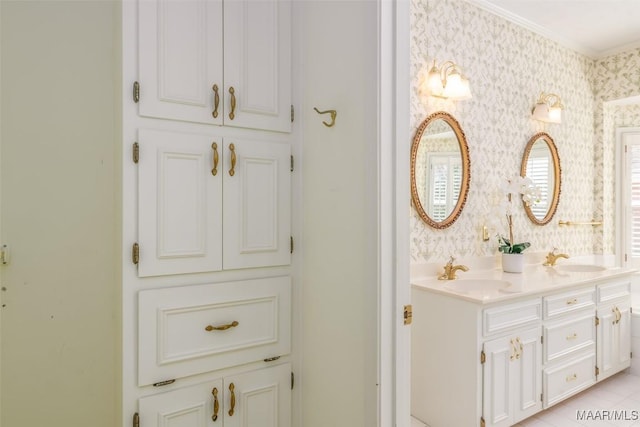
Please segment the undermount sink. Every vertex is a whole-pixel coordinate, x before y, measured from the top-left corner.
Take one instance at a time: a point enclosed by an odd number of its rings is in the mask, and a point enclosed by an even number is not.
[[[514,292],[508,288],[511,288],[511,283],[507,281],[494,279],[457,279],[447,283],[443,288],[462,294],[484,297],[488,297],[496,294],[500,292]]]
[[[559,264],[555,266],[555,268],[563,271],[572,272],[598,272],[606,270],[606,267],[601,266],[597,265],[587,264]]]

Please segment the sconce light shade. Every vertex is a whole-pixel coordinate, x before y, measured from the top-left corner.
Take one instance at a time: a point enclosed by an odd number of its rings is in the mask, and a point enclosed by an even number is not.
[[[549,123],[561,123],[562,119],[562,109],[564,108],[558,95],[550,93],[546,94],[543,92],[534,107],[532,113],[532,119]],[[554,100],[553,104],[550,103]]]
[[[459,67],[454,63],[450,61],[445,62],[441,67],[437,67],[435,60],[424,82],[423,92],[431,96],[456,100],[471,99],[471,94],[469,82],[460,72]]]

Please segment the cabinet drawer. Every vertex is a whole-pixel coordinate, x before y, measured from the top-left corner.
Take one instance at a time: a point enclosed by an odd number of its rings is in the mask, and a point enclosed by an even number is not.
[[[290,352],[290,277],[276,277],[263,279],[142,291],[139,295],[138,385],[141,386],[282,355]]]
[[[563,322],[547,325],[543,328],[544,344],[544,362],[547,363],[588,348],[595,350],[596,340],[596,336],[595,317],[594,313],[590,312],[583,316]]]
[[[552,318],[571,312],[591,307],[591,308],[595,308],[595,288],[592,287],[587,288],[550,296],[543,298],[544,314],[544,318]]]
[[[485,336],[534,323],[541,320],[541,299],[534,299],[510,304],[502,305],[484,310],[483,315],[483,332]]]
[[[595,352],[592,353],[557,366],[557,367],[545,369],[543,374],[544,400],[543,404],[545,408],[549,407],[574,394],[594,384],[596,380],[595,373],[596,359]]]
[[[604,285],[597,286],[598,299],[598,303],[603,303],[607,302],[630,295],[630,281],[624,281],[620,282],[616,282]]]

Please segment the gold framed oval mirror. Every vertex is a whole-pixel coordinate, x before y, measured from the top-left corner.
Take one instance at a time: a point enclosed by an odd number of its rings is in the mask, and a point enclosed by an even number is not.
[[[531,221],[535,224],[540,225],[544,225],[550,222],[556,212],[559,201],[561,188],[561,172],[560,161],[554,141],[547,133],[542,132],[534,135],[528,142],[525,148],[522,160],[521,169],[521,176],[530,178],[540,191],[540,200],[531,206],[524,205],[525,212]]]
[[[443,229],[452,225],[459,216],[466,202],[470,180],[470,162],[467,142],[464,132],[456,119],[451,115],[445,112],[437,112],[428,116],[421,124],[417,130],[413,140],[411,152],[411,190],[413,204],[423,221],[432,228]]]

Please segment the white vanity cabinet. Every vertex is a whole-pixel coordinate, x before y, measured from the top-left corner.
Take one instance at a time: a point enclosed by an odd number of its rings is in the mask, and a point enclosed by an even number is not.
[[[553,281],[554,277],[541,268],[531,279],[530,290],[526,278],[518,276],[521,281],[518,291],[465,293],[463,286],[447,287],[445,282],[434,280],[416,281],[412,289],[413,320],[412,329],[412,392],[411,411],[413,416],[432,427],[463,426],[510,426],[591,386],[597,382],[629,366],[630,348],[629,321],[629,272],[621,270],[611,271],[612,277],[566,276],[565,281]]]
[[[236,375],[231,375],[189,386],[141,398],[139,402],[139,410],[136,423],[146,427],[291,427],[290,409],[291,403],[291,366],[287,363]]]
[[[631,338],[630,324],[631,304],[630,281],[620,281],[598,286],[597,290],[598,298],[597,314],[598,318],[597,334],[598,340],[598,356],[597,361],[598,371],[598,379],[602,380],[630,366],[631,352],[630,342]]]
[[[291,5],[290,1],[276,0],[253,1],[247,0],[200,0],[184,1],[162,0],[139,0],[138,16],[139,96],[139,114],[143,116],[219,125],[286,132],[291,131]]]
[[[290,264],[290,187],[290,147],[288,143],[249,140],[245,138],[221,137],[215,134],[178,132],[152,129],[139,129],[138,155],[138,275],[142,277],[281,265]]]

